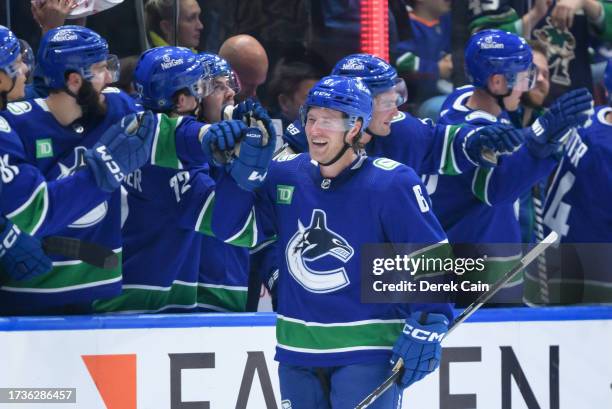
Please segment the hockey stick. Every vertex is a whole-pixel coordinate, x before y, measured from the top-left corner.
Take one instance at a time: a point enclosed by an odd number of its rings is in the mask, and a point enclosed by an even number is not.
[[[119,264],[119,257],[112,250],[100,245],[80,240],[75,238],[59,236],[50,236],[42,239],[42,246],[45,253],[59,255],[68,258],[81,260],[96,267],[104,269],[115,269]]]
[[[496,294],[497,292],[519,272],[530,264],[551,245],[557,241],[558,235],[553,231],[532,249],[510,270],[499,280],[490,287],[489,290],[483,293],[459,315],[452,323],[444,337],[445,338],[455,329]],[[391,387],[402,374],[403,361],[400,357],[392,370],[392,374],[378,387],[358,404],[354,409],[365,409]]]

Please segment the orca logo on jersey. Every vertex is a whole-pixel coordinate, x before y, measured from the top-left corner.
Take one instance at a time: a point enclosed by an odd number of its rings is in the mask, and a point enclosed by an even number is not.
[[[354,256],[354,250],[344,238],[327,227],[326,214],[322,209],[313,209],[310,225],[306,228],[298,219],[298,230],[288,242],[285,253],[288,269],[293,278],[308,291],[316,293],[327,293],[339,290],[351,284],[344,266],[328,270],[316,270],[310,267],[306,263],[310,263],[320,260],[325,264],[328,260],[321,260],[329,255],[345,264]]]
[[[108,203],[105,201],[94,208],[86,214],[68,226],[71,228],[86,228],[94,225],[101,221],[106,216],[108,209]],[[88,149],[83,146],[76,146],[73,151],[74,153],[73,162],[71,166],[65,165],[58,161],[57,164],[58,165],[60,174],[58,175],[57,180],[65,178],[74,174],[80,169],[86,166],[85,158],[85,154]]]

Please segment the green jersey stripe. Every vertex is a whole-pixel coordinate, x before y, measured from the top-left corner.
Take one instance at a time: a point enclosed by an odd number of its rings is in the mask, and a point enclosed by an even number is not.
[[[102,269],[80,261],[58,262],[54,262],[52,271],[48,273],[29,280],[7,282],[1,289],[6,291],[34,293],[55,293],[83,289],[113,283],[122,280],[121,269],[121,260],[122,254],[119,250],[118,255],[120,260],[118,266],[114,269]]]
[[[199,282],[197,292],[197,301],[199,305],[213,307],[210,309],[238,312],[243,312],[246,310],[247,294],[248,287],[221,286],[202,283]]]
[[[346,323],[336,325],[332,324],[320,325],[306,324],[295,320],[289,320],[279,315],[277,322],[276,331],[278,343],[286,347],[307,349],[316,352],[331,352],[331,350],[348,348],[361,349],[372,347],[380,348],[392,346],[401,332],[403,325],[403,320],[392,320],[388,322],[376,322],[351,325]]]
[[[35,234],[38,230],[46,217],[48,210],[49,202],[47,185],[44,181],[36,188],[26,202],[25,202],[17,209],[7,215],[7,217],[23,231],[29,234]]]
[[[178,282],[174,281],[172,285],[168,287],[164,287],[129,285],[123,286],[122,292],[119,296],[105,300],[98,300],[93,303],[94,311],[101,312],[121,311],[142,312],[154,312],[169,308],[170,304],[175,308],[194,306],[198,290],[195,283]]]

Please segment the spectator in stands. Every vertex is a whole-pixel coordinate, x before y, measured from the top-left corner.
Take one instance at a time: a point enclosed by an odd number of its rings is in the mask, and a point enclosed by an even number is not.
[[[155,47],[169,45],[174,45],[175,41],[174,37],[175,33],[174,27],[173,0],[150,0],[145,7],[145,13],[146,25],[151,45]],[[194,51],[198,48],[200,40],[201,32],[204,27],[200,19],[201,10],[196,0],[180,0],[179,5],[179,14],[176,45],[190,48]]]
[[[219,56],[225,59],[232,66],[238,77],[240,84],[241,91],[235,97],[236,102],[241,102],[248,98],[255,98],[258,87],[266,81],[268,69],[268,59],[266,51],[258,40],[249,35],[240,34],[229,38],[223,43],[219,51]]]
[[[319,79],[325,75],[315,66],[306,61],[289,61],[283,58],[276,65],[273,71],[267,90],[267,106],[272,118],[278,118],[281,122],[281,126],[277,129],[282,132],[285,128],[299,117],[299,111],[305,100],[310,89]]]
[[[134,71],[137,65],[139,60],[139,56],[130,56],[120,59],[120,74],[119,81],[113,85],[125,92],[132,97],[136,97],[136,91],[133,85],[133,81]]]
[[[410,2],[413,8],[405,22],[398,22],[398,24],[409,24],[411,29],[411,38],[391,44],[392,61],[394,61],[399,74],[405,79],[409,88],[410,102],[418,104],[430,98],[444,93],[438,90],[438,80],[443,79],[448,80],[451,76],[453,68],[450,52],[450,17],[449,13],[451,0],[411,0]]]

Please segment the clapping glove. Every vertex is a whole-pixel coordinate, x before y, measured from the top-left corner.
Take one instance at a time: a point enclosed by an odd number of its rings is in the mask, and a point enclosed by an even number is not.
[[[155,116],[151,111],[147,111],[143,114],[129,114],[108,129],[94,146],[85,153],[85,161],[93,173],[99,187],[104,191],[111,192],[118,188],[126,175],[145,165],[150,157],[155,130]]]

